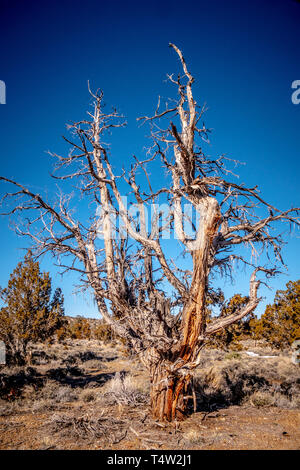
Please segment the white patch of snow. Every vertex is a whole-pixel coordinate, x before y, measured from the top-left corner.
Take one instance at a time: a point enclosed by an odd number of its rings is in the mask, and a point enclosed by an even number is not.
[[[267,355],[261,356],[258,354],[251,351],[244,351],[246,354],[252,357],[270,358],[275,358],[278,356],[270,355],[272,356]]]

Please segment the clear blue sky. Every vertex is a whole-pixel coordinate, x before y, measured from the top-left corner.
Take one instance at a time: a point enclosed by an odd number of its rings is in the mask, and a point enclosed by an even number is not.
[[[171,41],[181,48],[193,74],[196,78],[195,91],[198,103],[207,102],[206,125],[214,129],[207,152],[212,155],[223,153],[247,164],[239,169],[240,179],[250,186],[258,184],[265,198],[281,209],[299,205],[300,105],[291,103],[292,82],[300,78],[300,3],[292,0],[219,1],[151,1],[147,2],[125,1],[29,1],[0,0],[1,44],[0,80],[4,80],[7,88],[7,103],[0,106],[1,174],[18,180],[36,190],[51,192],[49,173],[52,163],[45,152],[49,150],[59,153],[68,150],[61,138],[68,121],[82,119],[88,106],[87,79],[93,87],[104,89],[106,102],[126,115],[129,127],[114,138],[113,155],[115,167],[129,160],[132,154],[141,155],[143,146],[147,144],[147,128],[137,130],[135,117],[150,113],[156,104],[158,95],[168,96],[171,90],[165,83],[166,74],[178,71],[178,61],[167,45]],[[0,218],[0,286],[6,285],[10,273],[24,254],[20,249],[25,243],[7,228],[7,219]],[[49,260],[45,259],[40,267],[52,273],[54,286],[61,285],[65,296],[66,313],[98,316],[91,298],[72,294],[75,277],[70,275],[61,280]],[[265,303],[273,300],[276,289],[284,287],[286,281],[299,279],[299,230],[291,236],[287,235],[288,244],[284,250],[284,258],[289,268],[289,273],[271,281],[273,291],[261,290],[266,299],[257,313],[261,312]],[[228,297],[236,292],[247,293],[248,280],[239,274],[235,285],[226,284],[225,291]]]

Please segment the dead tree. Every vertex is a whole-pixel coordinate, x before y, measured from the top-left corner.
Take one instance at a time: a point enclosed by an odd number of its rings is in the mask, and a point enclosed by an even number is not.
[[[64,139],[72,148],[67,156],[52,154],[57,162],[53,177],[61,181],[70,180],[77,188],[76,200],[61,193],[54,203],[17,182],[1,176],[1,181],[13,187],[13,192],[4,194],[3,202],[10,206],[5,213],[26,215],[16,227],[17,233],[31,238],[37,256],[50,252],[63,268],[76,271],[84,283],[92,289],[100,314],[117,333],[128,340],[149,372],[151,380],[151,408],[153,416],[160,420],[182,419],[187,414],[194,370],[199,365],[201,350],[211,335],[241,319],[253,311],[259,304],[257,275],[270,276],[278,272],[278,264],[283,263],[281,256],[282,237],[272,231],[279,221],[299,225],[298,209],[279,210],[263,200],[257,188],[248,188],[242,184],[236,184],[235,176],[227,167],[227,159],[223,156],[213,159],[205,155],[200,144],[207,140],[209,132],[202,121],[205,108],[197,105],[192,92],[194,80],[179,49],[175,45],[169,44],[179,57],[182,73],[176,77],[169,75],[167,79],[178,88],[177,100],[168,100],[164,108],[159,101],[154,115],[139,118],[140,123],[150,125],[151,141],[147,156],[142,160],[133,157],[131,168],[116,174],[106,138],[107,132],[126,124],[116,110],[105,112],[103,105],[103,93],[89,91],[93,100],[93,108],[87,118],[70,126],[70,137]],[[236,260],[253,269],[250,281],[249,302],[236,313],[207,322],[206,296],[213,296],[211,278],[218,269],[223,275],[232,275],[232,267]],[[165,233],[177,237],[178,258],[180,254],[179,245],[191,258],[193,267],[190,271],[176,265],[165,246],[172,242],[163,239]],[[187,215],[183,209],[189,203],[198,217],[194,234],[186,234]],[[165,168],[158,179],[150,174],[152,164],[157,172],[158,164]],[[259,265],[257,255],[265,251],[269,265]],[[242,256],[241,246],[250,246],[252,252],[249,260]],[[128,188],[129,207],[124,200],[125,184]],[[150,228],[146,225],[150,207],[152,211]],[[160,210],[160,203],[168,207],[167,213]],[[84,203],[84,210],[74,209]]]

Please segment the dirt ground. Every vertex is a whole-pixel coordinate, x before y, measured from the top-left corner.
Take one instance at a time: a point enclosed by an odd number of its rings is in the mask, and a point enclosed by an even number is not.
[[[212,382],[205,385],[208,406],[204,407],[200,403],[196,412],[183,422],[170,424],[162,424],[154,421],[149,414],[148,404],[149,392],[149,382],[146,372],[136,359],[124,356],[122,346],[89,345],[90,355],[82,355],[82,351],[86,351],[87,345],[79,343],[62,351],[56,349],[52,359],[32,366],[34,370],[27,371],[23,378],[21,395],[13,388],[0,401],[0,449],[35,449],[44,450],[57,449],[108,449],[113,450],[128,449],[192,450],[275,449],[300,449],[300,410],[291,396],[279,405],[273,399],[283,399],[283,395],[278,395],[278,384],[286,391],[288,385],[295,395],[295,384],[299,385],[299,369],[292,369],[293,375],[292,380],[286,376],[290,366],[286,358],[278,357],[272,366],[266,365],[270,376],[265,384],[262,380],[265,370],[251,359],[247,367],[253,375],[247,375],[242,361],[239,357],[224,359],[224,353],[208,353],[205,363],[210,359],[213,366],[205,377]],[[228,392],[229,382],[236,389],[242,376],[244,385],[246,375],[249,383],[254,384],[254,394],[235,405],[237,398]],[[44,379],[43,386],[36,387],[31,375],[38,381]],[[14,377],[18,377],[20,387],[20,371],[16,371]],[[30,377],[31,381],[24,383],[24,377]],[[257,391],[255,381],[262,387]],[[72,367],[66,365],[68,361],[73,363]]]
[[[142,423],[143,415],[136,416],[129,410],[124,409],[119,414],[116,409],[114,412],[120,421],[120,427],[123,431],[121,436],[116,436],[116,440],[123,439],[119,442],[105,442],[105,438],[93,438],[81,442],[71,437],[66,436],[62,439],[59,435],[49,435],[44,423],[52,416],[48,414],[38,414],[26,413],[8,418],[0,417],[0,449],[37,449],[41,450],[52,449],[110,449],[114,450],[121,449],[191,449],[215,450],[219,449],[228,450],[253,450],[257,449],[278,450],[284,449],[293,450],[300,450],[300,419],[299,412],[294,410],[280,410],[273,408],[265,410],[233,406],[219,412],[209,414],[197,413],[182,423],[177,427],[168,425],[163,428],[147,419]],[[131,419],[129,424],[128,419],[130,415]]]

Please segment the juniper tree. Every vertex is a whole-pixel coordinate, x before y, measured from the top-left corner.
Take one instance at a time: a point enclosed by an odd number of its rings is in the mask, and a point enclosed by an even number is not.
[[[286,290],[277,290],[276,293],[273,304],[268,304],[264,313],[254,324],[254,330],[257,338],[265,340],[274,347],[283,349],[283,348],[291,346],[293,342],[300,339],[300,280],[294,282],[290,280],[286,285]]]
[[[52,337],[57,330],[64,324],[64,319],[63,298],[61,289],[57,288],[54,293],[52,300],[51,297],[51,279],[49,273],[45,272],[41,274],[38,262],[33,260],[31,251],[25,257],[24,261],[19,263],[11,275],[7,287],[0,291],[1,299],[4,305],[0,310],[0,339],[5,342],[7,353],[7,362],[22,365],[26,362],[28,346],[29,342],[42,342]]]
[[[77,316],[75,320],[70,324],[68,334],[74,339],[90,339],[91,337],[91,329],[90,325],[89,320],[83,317],[79,316]]]
[[[131,168],[114,170],[114,157],[107,142],[109,133],[126,124],[115,109],[108,113],[103,106],[103,91],[90,92],[94,104],[86,118],[69,126],[70,134],[64,138],[72,150],[65,156],[52,154],[57,163],[53,177],[61,183],[71,180],[78,192],[75,200],[61,192],[57,201],[53,202],[12,179],[1,177],[3,182],[13,187],[13,193],[7,193],[3,202],[13,205],[6,213],[28,213],[23,226],[18,228],[18,234],[30,237],[38,255],[51,252],[63,268],[75,271],[92,290],[100,314],[116,333],[130,343],[149,372],[151,383],[151,408],[153,416],[161,420],[181,419],[186,415],[193,392],[193,374],[200,362],[201,350],[212,335],[249,315],[259,304],[258,290],[261,277],[274,275],[278,269],[276,263],[281,263],[281,237],[270,230],[280,221],[299,224],[296,209],[279,210],[264,200],[256,187],[237,184],[224,156],[213,158],[206,156],[203,147],[210,133],[203,121],[205,106],[199,106],[193,95],[194,78],[188,68],[181,51],[173,44],[169,44],[180,60],[181,74],[168,76],[169,81],[177,90],[177,97],[164,103],[159,99],[155,113],[138,118],[140,124],[149,125],[151,139],[147,155],[142,158],[132,157]],[[216,318],[208,324],[206,303],[208,295],[213,298],[212,280],[214,273],[231,276],[234,261],[239,261],[252,269],[247,303],[229,316]],[[253,256],[245,258],[244,245],[265,250],[274,263],[262,264]],[[195,233],[187,232],[185,223],[191,218],[184,208],[187,203],[198,216],[190,221]],[[86,202],[85,207],[91,209],[90,218],[74,209],[79,198]],[[181,252],[190,257],[191,268],[186,270],[187,262],[182,262]],[[150,225],[146,223],[150,206],[153,211]],[[125,187],[128,188],[128,206],[124,200]],[[166,212],[159,208],[160,202],[168,207]],[[170,246],[166,235],[175,238]]]
[[[251,323],[254,319],[254,310],[248,315],[246,316],[238,322],[236,322],[229,326],[217,332],[211,339],[211,345],[220,348],[241,348],[239,341],[251,337],[252,332],[251,329]],[[222,318],[233,315],[245,307],[249,300],[248,296],[243,296],[240,294],[236,294],[221,305],[219,317]],[[215,318],[209,310],[208,315],[212,322]]]

